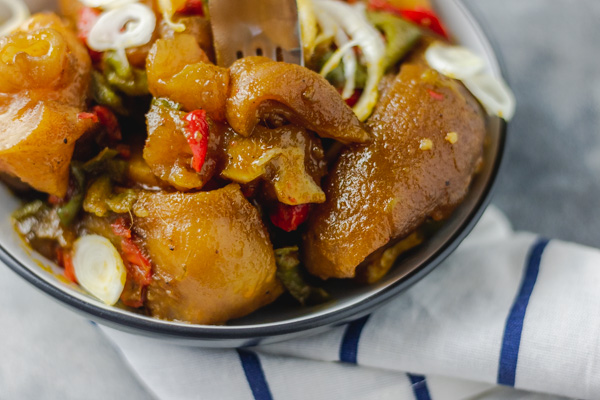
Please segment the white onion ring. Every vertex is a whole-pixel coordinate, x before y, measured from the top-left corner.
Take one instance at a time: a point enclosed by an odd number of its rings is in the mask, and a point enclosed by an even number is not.
[[[119,299],[124,287],[126,279],[126,270],[123,260],[114,246],[107,238],[97,235],[89,235],[78,238],[74,245],[72,262],[78,283],[91,294],[109,305],[114,305]]]
[[[495,115],[507,121],[511,119],[514,115],[516,107],[516,101],[513,93],[503,80],[494,77],[490,75],[481,74],[464,79],[463,82],[468,89],[481,103],[490,115]]]
[[[123,51],[124,49],[141,46],[148,43],[151,39],[156,26],[156,18],[154,12],[147,6],[140,4],[134,3],[102,13],[90,31],[87,41],[88,46],[93,50],[101,52],[110,50]]]
[[[384,73],[383,66],[383,60],[385,53],[385,44],[379,32],[369,22],[366,16],[366,5],[359,3],[352,5],[344,2],[331,0],[319,0],[314,3],[318,12],[327,13],[330,18],[354,41],[358,43],[367,66],[367,80],[363,92],[360,97],[353,110],[359,120],[364,121],[369,117],[378,99],[378,85]]]
[[[431,67],[444,75],[454,79],[465,79],[476,75],[484,69],[485,63],[483,59],[465,47],[459,46],[452,46],[435,43],[428,47],[425,53],[425,59]]]

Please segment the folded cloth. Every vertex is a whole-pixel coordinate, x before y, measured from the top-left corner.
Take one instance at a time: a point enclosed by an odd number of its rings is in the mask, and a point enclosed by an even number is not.
[[[210,349],[183,347],[103,328],[140,379],[158,399],[405,399],[526,398],[533,396],[512,390],[498,389],[499,385],[530,391],[590,399],[600,398],[600,251],[556,240],[548,240],[529,233],[514,233],[506,219],[497,209],[490,206],[474,230],[452,255],[432,273],[370,316],[319,335],[247,349]]]

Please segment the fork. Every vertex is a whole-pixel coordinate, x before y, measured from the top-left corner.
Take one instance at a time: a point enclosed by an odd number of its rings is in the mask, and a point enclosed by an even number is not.
[[[208,2],[216,55],[218,66],[228,67],[238,59],[250,56],[264,56],[274,60],[303,65],[303,55],[298,14],[298,7],[295,0],[213,0]]]

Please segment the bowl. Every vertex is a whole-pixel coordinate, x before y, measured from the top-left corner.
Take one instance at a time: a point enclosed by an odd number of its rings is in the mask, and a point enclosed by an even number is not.
[[[383,279],[373,285],[360,285],[352,282],[334,281],[326,284],[334,300],[318,306],[308,307],[291,306],[277,302],[246,317],[233,321],[223,326],[209,326],[159,320],[126,310],[105,305],[62,277],[60,269],[50,261],[32,251],[15,232],[10,221],[11,214],[21,203],[4,186],[0,187],[0,260],[15,272],[34,286],[71,309],[98,323],[127,332],[189,345],[209,347],[236,347],[272,343],[306,335],[322,332],[333,327],[364,316],[407,289],[434,269],[454,250],[471,230],[487,206],[501,162],[506,136],[506,123],[495,117],[487,119],[487,135],[483,168],[473,181],[469,193],[464,201],[434,235],[399,261]],[[495,76],[501,76],[502,69],[491,44],[471,13],[460,0],[435,0],[434,4],[440,16],[458,42],[485,57],[487,72]]]

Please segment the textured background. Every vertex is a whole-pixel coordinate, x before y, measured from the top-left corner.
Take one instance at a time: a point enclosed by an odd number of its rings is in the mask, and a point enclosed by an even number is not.
[[[518,100],[518,111],[510,127],[507,154],[493,202],[507,213],[516,228],[534,231],[549,237],[574,241],[600,247],[600,232],[595,207],[600,197],[600,39],[600,2],[596,0],[466,0],[467,5],[475,11],[485,29],[497,43],[506,63],[509,80]],[[35,290],[7,269],[0,268],[0,399],[146,399],[150,396],[139,384],[97,328]],[[45,0],[30,0],[38,5]]]

